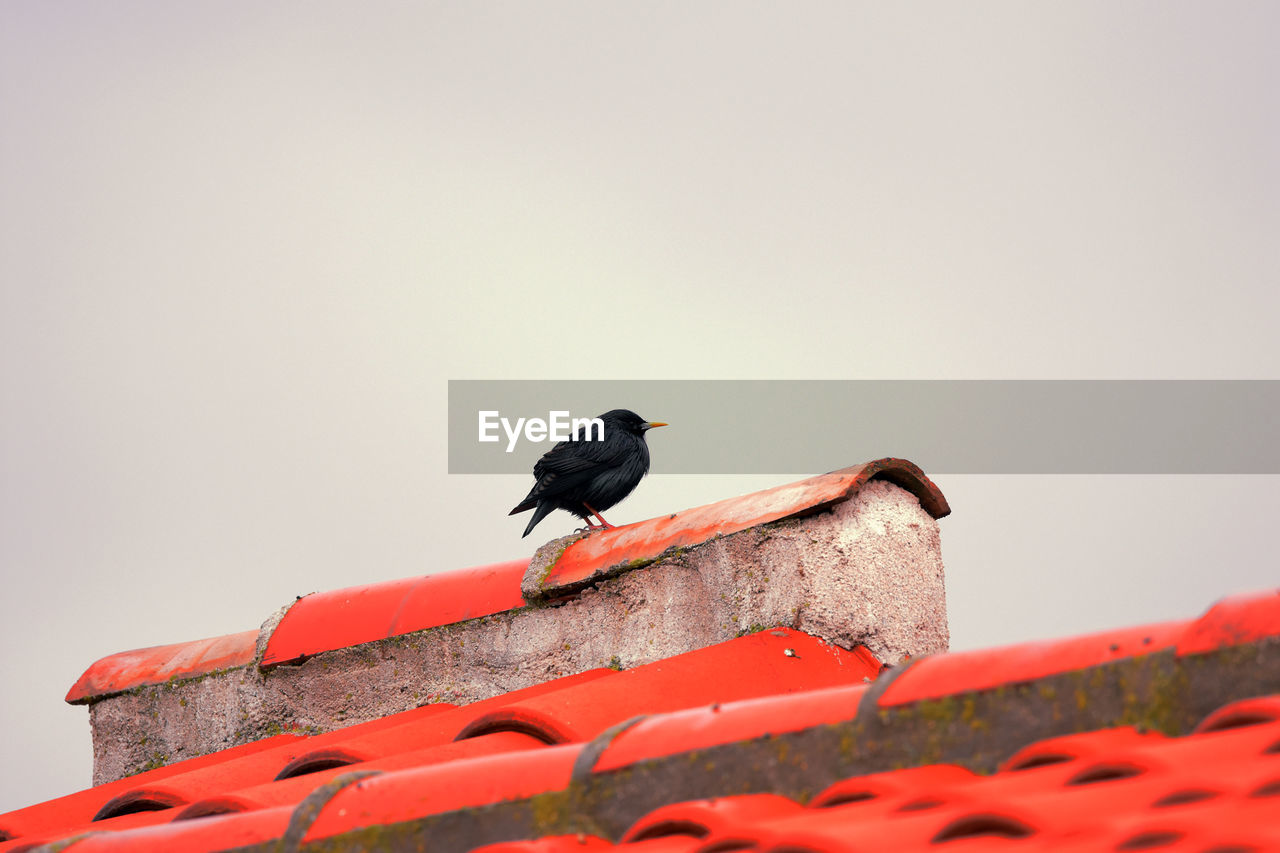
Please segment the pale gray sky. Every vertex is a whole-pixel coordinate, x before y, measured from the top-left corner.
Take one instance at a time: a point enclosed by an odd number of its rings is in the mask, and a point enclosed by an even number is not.
[[[249,629],[297,594],[524,556],[537,544],[506,511],[528,490],[529,478],[446,475],[445,404],[448,378],[1279,378],[1280,148],[1278,5],[1263,2],[879,3],[10,2],[0,6],[0,553],[5,617],[0,622],[0,812],[87,786],[91,761],[87,714],[60,701],[85,666],[110,652]],[[954,647],[967,648],[1196,614],[1220,595],[1277,582],[1268,532],[1279,509],[1275,477],[956,477],[932,470],[956,512],[942,523]],[[609,518],[619,524],[772,484],[780,478],[653,477]],[[537,532],[551,538],[571,526],[552,517]],[[641,413],[679,426],[679,411]]]

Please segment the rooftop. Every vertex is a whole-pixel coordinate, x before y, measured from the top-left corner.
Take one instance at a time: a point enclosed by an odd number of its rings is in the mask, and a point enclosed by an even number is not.
[[[945,500],[919,469],[904,460],[880,461],[592,536],[548,542],[532,559],[307,596],[272,616],[258,631],[113,655],[91,665],[66,698],[89,705],[95,740],[95,787],[0,816],[0,853],[31,850],[112,851],[314,850],[657,851],[947,849],[1280,849],[1273,815],[1280,797],[1280,590],[1223,600],[1196,618],[974,652],[948,653],[937,519],[949,512]]]

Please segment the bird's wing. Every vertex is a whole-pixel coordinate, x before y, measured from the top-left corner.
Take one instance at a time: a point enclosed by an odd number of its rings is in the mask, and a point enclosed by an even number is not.
[[[533,508],[540,500],[552,498],[570,491],[587,482],[601,472],[619,466],[627,456],[628,447],[602,442],[574,441],[570,440],[556,445],[539,459],[533,470],[536,482],[529,495],[509,513],[514,514]]]
[[[622,465],[635,449],[627,443],[615,441],[594,441],[570,440],[557,445],[542,456],[534,466],[534,475],[541,482],[548,474],[560,478],[580,477],[584,479],[601,471]]]

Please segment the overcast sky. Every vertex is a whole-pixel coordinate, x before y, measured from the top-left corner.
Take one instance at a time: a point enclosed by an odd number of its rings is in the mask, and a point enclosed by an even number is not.
[[[84,667],[112,652],[251,629],[298,594],[516,558],[573,526],[560,512],[523,541],[524,517],[506,517],[531,478],[446,474],[447,379],[1280,378],[1280,157],[1278,5],[1264,2],[839,3],[13,2],[0,5],[0,719],[0,812],[87,787],[92,759],[86,710],[61,701]],[[955,509],[941,524],[954,648],[970,648],[1196,615],[1222,595],[1277,583],[1271,531],[1279,506],[1276,476],[952,476],[921,459]],[[818,472],[788,477],[653,476],[608,518],[630,522]],[[674,425],[650,439],[656,458],[681,427],[677,410],[640,413]]]

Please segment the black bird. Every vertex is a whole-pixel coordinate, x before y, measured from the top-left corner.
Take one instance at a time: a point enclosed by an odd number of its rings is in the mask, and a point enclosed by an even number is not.
[[[614,527],[600,515],[600,511],[611,508],[630,494],[649,470],[650,459],[645,437],[646,430],[667,425],[661,422],[648,422],[630,410],[616,409],[599,416],[603,423],[603,440],[585,440],[599,436],[597,432],[586,432],[579,438],[560,442],[540,458],[532,470],[537,481],[527,496],[508,514],[513,515],[537,507],[522,537],[527,536],[540,521],[553,510],[562,509],[575,514],[585,521],[589,529],[606,529]],[[594,526],[589,519],[593,515],[601,522]]]

